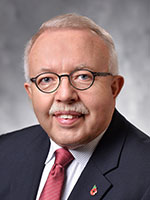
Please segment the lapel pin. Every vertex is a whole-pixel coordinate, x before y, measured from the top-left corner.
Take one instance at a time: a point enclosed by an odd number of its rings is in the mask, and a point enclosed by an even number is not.
[[[98,192],[97,189],[96,185],[94,185],[90,192],[91,196],[93,196]]]

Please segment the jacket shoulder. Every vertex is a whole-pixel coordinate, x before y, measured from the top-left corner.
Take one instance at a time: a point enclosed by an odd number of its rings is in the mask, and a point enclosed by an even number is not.
[[[148,144],[148,145],[150,149],[150,136],[147,134],[146,134],[135,126],[130,122],[122,115],[117,111],[115,111],[114,121],[113,126],[117,127],[116,131],[118,131],[120,135],[120,132],[128,136],[126,137],[130,139],[130,141],[141,143],[141,145],[144,144],[144,146]]]
[[[17,199],[21,196],[24,197],[19,199],[29,199],[30,195],[32,197],[30,199],[34,199],[33,197],[36,193],[41,175],[43,170],[44,165],[49,149],[50,141],[47,134],[44,131],[39,125],[29,127],[6,134],[0,136],[0,186],[1,184],[0,193],[0,199]]]
[[[42,141],[46,141],[48,140],[48,136],[47,135],[40,125],[33,125],[35,126],[28,127],[18,130],[1,135],[0,136],[0,152],[8,151],[10,150],[14,151],[20,149],[21,151],[21,149],[29,147],[30,145],[34,143],[36,146],[36,143],[42,143]]]

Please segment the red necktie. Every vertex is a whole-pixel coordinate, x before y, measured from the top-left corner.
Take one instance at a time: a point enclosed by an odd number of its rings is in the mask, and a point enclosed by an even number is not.
[[[62,148],[55,151],[55,162],[50,172],[47,180],[44,187],[39,200],[60,200],[61,198],[61,194],[63,186],[65,174],[65,170],[68,164],[74,159],[72,155],[67,149]]]

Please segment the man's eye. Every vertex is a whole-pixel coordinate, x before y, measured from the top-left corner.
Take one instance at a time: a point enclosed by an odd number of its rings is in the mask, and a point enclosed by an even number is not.
[[[46,77],[42,79],[42,82],[50,82],[52,80],[50,79],[52,78]]]
[[[49,77],[44,77],[46,78],[42,78],[39,83],[40,84],[47,84],[53,81],[53,79]]]
[[[78,76],[78,79],[83,80],[88,80],[92,78],[87,74],[82,74]]]

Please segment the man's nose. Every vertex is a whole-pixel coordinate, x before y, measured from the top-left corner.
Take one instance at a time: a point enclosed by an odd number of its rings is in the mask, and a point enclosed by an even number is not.
[[[72,86],[69,81],[69,77],[65,76],[62,76],[61,79],[59,87],[56,92],[55,95],[56,100],[60,102],[70,103],[74,102],[78,100],[78,97],[76,89],[72,87]]]

